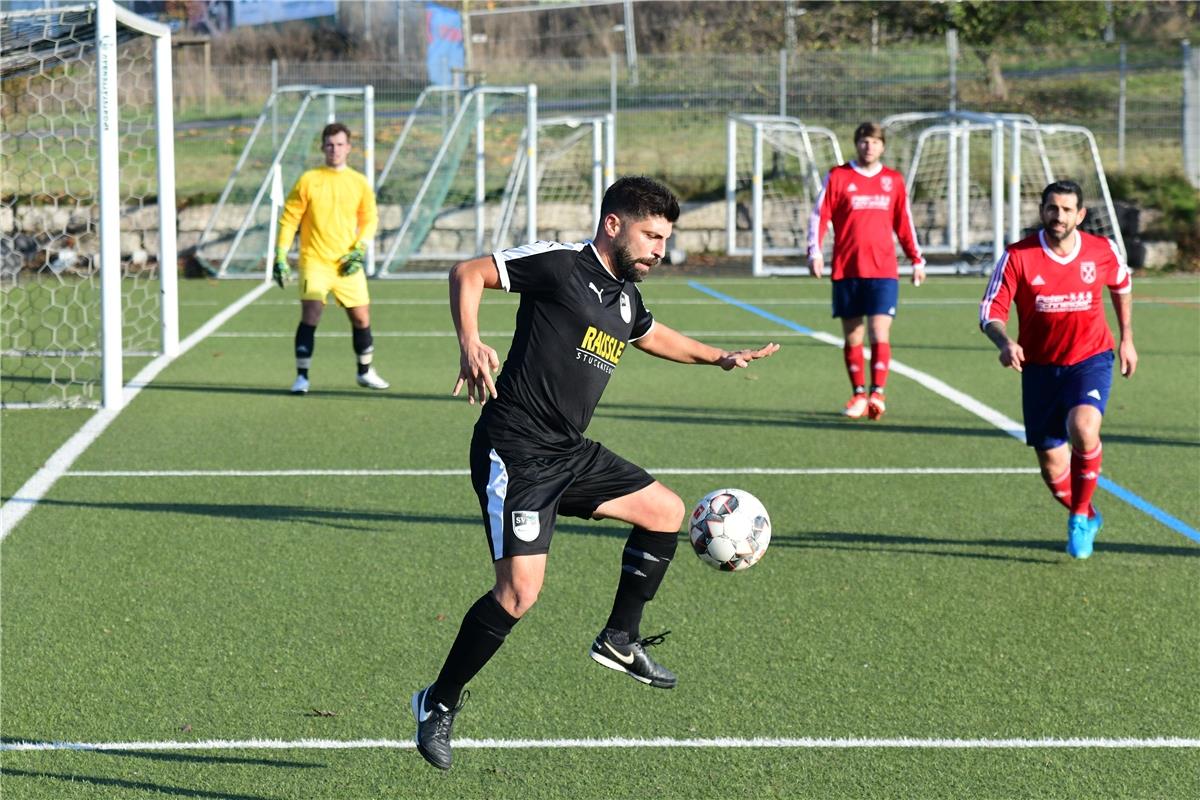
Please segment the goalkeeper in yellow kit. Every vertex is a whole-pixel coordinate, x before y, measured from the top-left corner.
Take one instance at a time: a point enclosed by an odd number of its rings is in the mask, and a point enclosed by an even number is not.
[[[292,273],[286,257],[298,228],[300,232],[299,272],[302,315],[294,339],[297,376],[290,392],[303,395],[309,391],[309,372],[315,343],[315,333],[329,292],[346,311],[352,326],[353,348],[357,358],[357,383],[363,387],[382,390],[390,386],[372,367],[373,349],[367,283],[363,267],[367,245],[373,237],[378,223],[375,195],[364,175],[346,165],[351,146],[349,128],[337,121],[326,126],[321,134],[325,166],[303,172],[288,196],[280,218],[273,276],[282,289]]]

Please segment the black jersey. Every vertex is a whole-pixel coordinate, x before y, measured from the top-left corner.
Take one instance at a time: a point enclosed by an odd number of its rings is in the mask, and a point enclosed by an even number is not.
[[[567,452],[579,445],[604,390],[628,343],[647,335],[654,323],[635,284],[614,278],[602,264],[591,242],[568,244],[542,241],[494,253],[503,289],[521,294],[512,344],[496,384],[499,396],[485,404],[481,420],[498,449],[534,454]]]

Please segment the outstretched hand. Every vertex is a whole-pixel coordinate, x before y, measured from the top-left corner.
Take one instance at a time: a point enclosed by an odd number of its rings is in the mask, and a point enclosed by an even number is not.
[[[465,384],[467,388],[468,403],[473,405],[477,399],[480,405],[485,404],[489,399],[499,397],[492,375],[499,370],[500,364],[496,351],[481,341],[477,341],[461,348],[460,365],[460,372],[451,395],[457,397]]]
[[[780,345],[776,343],[769,343],[760,349],[746,349],[727,352],[723,354],[717,363],[722,369],[727,371],[736,368],[745,368],[752,361],[768,357],[780,349]]]

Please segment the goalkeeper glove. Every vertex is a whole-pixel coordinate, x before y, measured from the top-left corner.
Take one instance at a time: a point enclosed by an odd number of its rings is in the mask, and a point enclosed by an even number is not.
[[[338,273],[342,276],[347,276],[352,275],[359,271],[363,266],[366,252],[366,245],[360,241],[355,244],[351,251],[339,259],[339,266]]]
[[[291,270],[287,260],[287,251],[282,248],[277,248],[276,252],[275,263],[273,269],[273,278],[280,288],[284,288],[285,283],[290,279],[291,274]]]

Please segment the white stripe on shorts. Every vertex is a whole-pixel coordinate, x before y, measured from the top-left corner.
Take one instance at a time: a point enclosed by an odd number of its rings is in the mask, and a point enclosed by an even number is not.
[[[488,454],[491,463],[488,482],[486,490],[488,499],[489,534],[492,542],[494,559],[504,558],[504,522],[503,515],[508,483],[507,469],[501,458],[495,450],[491,449]]]

